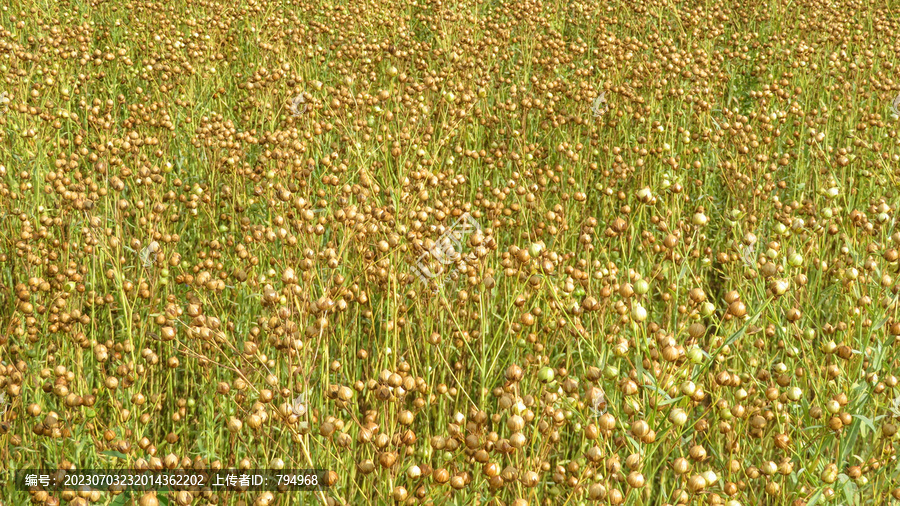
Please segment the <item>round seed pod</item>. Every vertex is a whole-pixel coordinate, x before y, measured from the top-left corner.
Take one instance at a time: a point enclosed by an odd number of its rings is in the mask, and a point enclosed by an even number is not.
[[[375,466],[374,462],[370,459],[365,459],[357,464],[357,469],[364,475],[371,474],[375,470]]]
[[[397,454],[393,452],[384,452],[379,455],[378,459],[381,466],[386,469],[390,468],[396,463],[397,459]]]
[[[452,476],[450,480],[450,484],[452,488],[456,490],[460,490],[464,488],[466,484],[465,478],[461,474],[457,474]]]
[[[695,494],[701,492],[707,485],[705,478],[698,474],[691,476],[688,480],[688,488],[691,492]]]
[[[696,322],[689,325],[688,329],[688,333],[693,339],[698,339],[704,335],[706,331],[706,326],[700,322]]]
[[[394,500],[398,502],[402,502],[406,500],[408,496],[408,492],[407,489],[401,486],[395,486],[392,492],[392,496]]]
[[[139,498],[138,503],[139,506],[159,506],[159,501],[156,492],[148,492]]]
[[[741,300],[736,300],[730,304],[728,308],[728,312],[734,316],[740,318],[747,314],[747,310],[746,306]]]
[[[645,484],[645,480],[643,475],[637,471],[632,471],[627,475],[626,481],[630,487],[635,488],[643,488]]]
[[[648,434],[650,430],[649,424],[643,420],[636,420],[631,427],[631,431],[634,436],[641,438]]]
[[[898,430],[897,425],[889,422],[885,422],[881,427],[882,433],[885,438],[891,438],[896,434]]]
[[[608,493],[606,487],[599,483],[592,483],[588,488],[588,499],[592,501],[602,501],[606,498]]]
[[[532,471],[527,471],[520,480],[524,487],[530,488],[534,487],[538,485],[540,481],[540,477],[536,472]]]
[[[682,457],[678,457],[673,463],[673,469],[677,475],[682,475],[688,473],[691,469],[691,465],[689,461]]]
[[[447,483],[450,479],[450,472],[443,468],[440,468],[434,471],[433,476],[434,481],[438,484],[443,484]]]
[[[610,504],[616,505],[623,504],[625,500],[624,494],[619,490],[614,488],[609,491],[607,496]]]
[[[525,425],[525,421],[521,416],[517,415],[512,415],[507,421],[507,427],[510,431],[514,433],[518,433],[522,431]]]

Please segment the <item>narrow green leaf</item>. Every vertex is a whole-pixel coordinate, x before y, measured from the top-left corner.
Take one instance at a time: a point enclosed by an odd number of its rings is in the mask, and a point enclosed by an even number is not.
[[[866,416],[859,414],[855,414],[851,417],[857,418],[873,433],[875,432],[875,428],[874,423],[872,419]],[[865,437],[865,434],[862,435]]]
[[[820,500],[823,494],[823,490],[819,490],[812,495],[807,503],[807,506],[816,506]]]
[[[116,495],[113,499],[109,504],[109,506],[123,506],[127,503],[130,498],[131,494],[130,492],[123,492],[123,493]]]

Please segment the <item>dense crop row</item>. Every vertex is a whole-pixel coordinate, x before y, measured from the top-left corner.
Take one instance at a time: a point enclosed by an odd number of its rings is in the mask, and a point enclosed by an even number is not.
[[[900,499],[898,448],[900,329],[897,207],[900,200],[900,5],[895,1],[561,1],[557,0],[159,1],[24,1],[0,9],[0,471],[42,467],[69,469],[325,468],[328,488],[319,492],[57,492],[0,485],[0,504],[347,504],[718,504],[739,505],[889,504]]]

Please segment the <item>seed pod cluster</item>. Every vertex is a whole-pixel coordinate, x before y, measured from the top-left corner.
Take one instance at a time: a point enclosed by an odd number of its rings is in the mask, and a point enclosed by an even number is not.
[[[11,468],[324,469],[324,504],[488,502],[499,504],[804,504],[853,495],[863,505],[900,500],[895,474],[898,439],[900,342],[900,232],[896,231],[898,142],[896,15],[884,2],[798,0],[787,6],[732,2],[628,2],[613,9],[594,2],[402,0],[361,5],[325,0],[315,6],[260,0],[231,5],[205,0],[178,4],[133,0],[124,9],[114,3],[25,5],[2,10],[0,119],[0,436]],[[278,504],[292,493],[281,489],[229,495],[205,489],[134,493],[137,504]],[[13,490],[10,504],[119,504],[123,492],[33,490]]]

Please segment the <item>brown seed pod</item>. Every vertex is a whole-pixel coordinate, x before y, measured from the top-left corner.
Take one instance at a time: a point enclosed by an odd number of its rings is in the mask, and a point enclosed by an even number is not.
[[[886,438],[891,438],[897,433],[898,429],[896,424],[889,422],[885,422],[881,428],[882,435]]]
[[[632,471],[627,475],[626,481],[631,488],[643,488],[645,484],[645,480],[643,475],[637,471]]]
[[[528,488],[532,488],[538,485],[540,481],[540,477],[536,472],[532,471],[527,471],[520,479],[522,485]]]
[[[436,484],[443,484],[447,483],[450,479],[450,472],[443,468],[438,468],[433,473],[433,478]]]
[[[393,452],[384,452],[379,455],[378,459],[381,466],[386,469],[390,468],[396,463],[397,459],[397,454]]]
[[[370,459],[365,459],[356,465],[358,469],[363,475],[371,474],[375,470],[375,466],[374,462]]]
[[[610,413],[606,413],[601,415],[598,419],[598,426],[600,430],[605,432],[610,431],[614,429],[616,425],[616,420],[614,416]]]
[[[675,473],[679,475],[683,475],[687,473],[691,470],[691,465],[689,461],[682,457],[678,457],[673,463],[673,469]]]
[[[689,293],[689,296],[692,302],[699,304],[706,301],[707,298],[705,293],[702,289],[697,287],[698,288],[692,288]]]
[[[625,500],[625,495],[619,490],[614,488],[609,491],[607,496],[610,504],[616,505],[623,504]]]
[[[692,493],[696,494],[702,491],[708,485],[704,477],[698,474],[695,474],[690,477],[687,484],[688,488]]]
[[[700,462],[706,458],[707,454],[705,448],[701,445],[698,444],[691,447],[689,451],[690,457],[694,460]]]
[[[730,303],[728,308],[728,312],[734,316],[740,318],[747,314],[747,310],[746,306],[743,302],[739,300],[735,300],[734,302]]]
[[[452,476],[450,480],[450,484],[453,489],[458,490],[463,489],[466,485],[466,480],[464,476],[460,474],[455,474],[457,475]]]
[[[602,501],[606,498],[608,493],[606,487],[599,483],[592,483],[588,488],[588,499],[592,501]]]
[[[406,500],[408,496],[408,492],[407,489],[401,486],[395,486],[392,492],[393,499],[397,502],[402,502]]]
[[[159,506],[159,501],[156,492],[148,492],[139,498],[138,503],[139,506]]]
[[[638,438],[641,438],[645,436],[650,432],[650,428],[646,421],[642,420],[637,420],[632,423],[631,430],[632,434]]]
[[[890,334],[894,336],[900,336],[900,321],[894,321],[890,326]]]
[[[693,339],[698,339],[704,335],[706,331],[706,326],[699,322],[695,322],[688,326],[688,333]]]
[[[782,433],[776,434],[774,438],[775,446],[780,449],[785,450],[789,448],[791,443],[791,438],[787,434]]]

